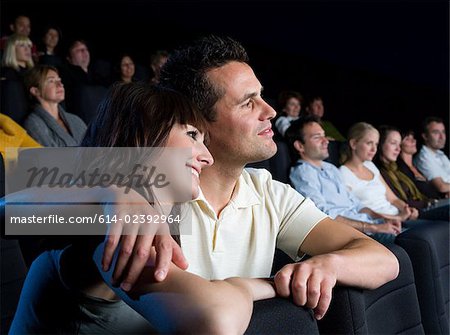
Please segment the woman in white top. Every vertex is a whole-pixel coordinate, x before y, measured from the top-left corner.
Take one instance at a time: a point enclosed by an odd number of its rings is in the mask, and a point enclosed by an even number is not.
[[[279,96],[279,103],[282,108],[282,114],[275,122],[275,126],[279,133],[284,137],[286,131],[290,126],[292,121],[298,120],[300,114],[303,100],[303,98],[301,94],[295,91],[282,91]]]
[[[397,197],[385,182],[378,169],[372,162],[377,150],[379,138],[379,132],[371,124],[360,122],[354,125],[350,128],[348,136],[349,146],[348,151],[342,158],[343,165],[340,168],[344,181],[349,190],[357,196],[364,206],[368,208],[371,216],[402,221],[411,220],[416,220],[418,216],[418,210],[408,206],[408,204]]]

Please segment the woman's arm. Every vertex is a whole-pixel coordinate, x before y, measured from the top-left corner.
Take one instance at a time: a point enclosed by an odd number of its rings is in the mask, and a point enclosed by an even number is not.
[[[100,272],[106,282],[125,302],[142,315],[161,332],[175,333],[236,334],[241,334],[245,332],[251,317],[253,306],[253,301],[275,297],[275,291],[271,283],[263,279],[237,278],[230,278],[223,280],[211,281],[180,269],[172,264],[166,279],[162,282],[155,282],[154,277],[154,267],[150,265],[145,267],[135,286],[128,293],[111,285],[111,272]],[[94,254],[94,260],[98,267],[104,245],[99,245]],[[154,260],[156,250],[152,249],[150,260]]]
[[[102,213],[111,217],[115,216],[119,219],[109,225],[106,240],[107,246],[104,252],[102,264],[105,270],[109,269],[113,253],[119,247],[121,251],[118,266],[113,274],[116,279],[120,277],[126,282],[133,285],[147,260],[143,255],[148,255],[149,246],[154,245],[158,251],[156,262],[156,279],[160,281],[165,279],[168,272],[171,261],[183,269],[187,268],[188,264],[182,253],[181,249],[163,227],[156,230],[154,225],[143,225],[154,230],[142,232],[142,227],[130,226],[134,233],[124,230],[120,218],[132,214],[152,215],[156,213],[154,209],[140,194],[131,189],[128,194],[115,186],[104,187],[66,188],[52,188],[45,186],[33,187],[9,194],[0,200],[0,213],[8,207],[5,213],[10,217],[16,216],[27,217],[42,217],[55,214],[63,216],[71,215],[86,216],[94,215],[86,210],[93,208],[92,204],[103,203]],[[73,203],[86,204],[87,206],[72,206]],[[46,203],[53,203],[53,206],[42,206]],[[29,205],[37,202],[42,205]],[[127,266],[131,261],[133,265],[131,267]],[[133,252],[126,252],[130,247]],[[130,234],[122,237],[124,233]]]
[[[410,219],[414,220],[417,219],[418,215],[418,211],[414,209],[410,208],[408,204],[396,196],[394,193],[385,181],[383,177],[381,175],[379,176],[381,181],[384,185],[386,189],[386,196],[388,201],[399,210],[399,212],[398,216],[402,222],[403,221]]]

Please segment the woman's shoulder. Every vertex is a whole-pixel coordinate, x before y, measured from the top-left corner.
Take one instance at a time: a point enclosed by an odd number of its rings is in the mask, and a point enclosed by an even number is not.
[[[366,161],[363,163],[365,167],[369,169],[370,171],[376,175],[379,175],[380,173],[380,171],[375,164],[371,161]]]

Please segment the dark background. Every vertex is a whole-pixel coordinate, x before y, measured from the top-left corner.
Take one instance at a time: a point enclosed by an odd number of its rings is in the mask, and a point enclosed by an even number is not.
[[[8,22],[19,13],[24,13],[31,18],[32,26],[31,38],[36,42],[40,40],[43,27],[50,22],[59,25],[63,33],[63,43],[77,36],[88,40],[92,58],[113,59],[122,51],[130,52],[139,63],[148,67],[150,54],[158,49],[170,50],[194,38],[211,33],[231,36],[242,42],[249,52],[251,63],[265,88],[265,96],[274,99],[282,89],[294,89],[306,96],[317,94],[323,96],[325,103],[325,118],[330,120],[345,134],[350,125],[358,121],[367,121],[375,125],[390,124],[406,129],[420,130],[420,123],[426,116],[435,115],[444,118],[448,128],[449,114],[449,3],[445,1],[234,1],[118,1],[94,0],[88,1],[46,0],[24,1],[1,0],[1,35],[9,34]]]

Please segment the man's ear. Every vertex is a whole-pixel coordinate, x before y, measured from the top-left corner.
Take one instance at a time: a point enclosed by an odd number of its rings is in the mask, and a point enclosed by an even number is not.
[[[425,133],[421,133],[422,138],[426,143],[427,141],[427,134]]]
[[[37,87],[31,87],[29,91],[32,96],[36,97],[40,96],[40,93]]]
[[[303,151],[304,153],[304,147],[302,143],[298,140],[297,140],[293,143],[295,150],[296,148],[296,150],[300,155]]]

